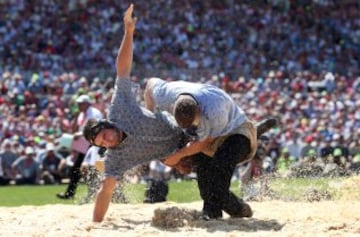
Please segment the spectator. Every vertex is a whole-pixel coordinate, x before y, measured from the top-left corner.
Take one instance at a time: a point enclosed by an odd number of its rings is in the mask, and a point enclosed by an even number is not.
[[[332,162],[336,164],[339,168],[341,168],[345,170],[346,166],[347,166],[347,162],[346,157],[345,157],[341,148],[335,148],[333,153]]]
[[[59,165],[59,168],[64,175],[64,177],[69,178],[73,167],[77,157],[78,153],[75,151],[70,151],[64,159],[62,159]]]
[[[190,4],[180,4],[173,0],[164,5],[154,1],[149,1],[138,7],[143,14],[145,22],[152,22],[138,26],[143,34],[139,36],[140,46],[136,48],[136,53],[143,56],[136,59],[136,65],[142,65],[139,73],[154,65],[159,68],[173,71],[186,68],[201,69],[205,77],[209,73],[237,68],[235,73],[253,77],[265,76],[267,72],[277,67],[286,73],[307,70],[319,73],[324,70],[332,72],[341,72],[355,75],[359,72],[359,63],[356,59],[359,40],[357,24],[359,5],[356,1],[345,1],[328,4],[321,4],[317,1],[305,4],[301,1],[289,1],[281,7],[270,1],[257,4],[250,2],[224,1],[220,5],[214,1],[195,1]],[[98,68],[110,69],[112,65],[111,54],[116,43],[114,39],[117,29],[121,27],[117,22],[120,18],[116,14],[130,1],[125,1],[121,4],[113,2],[84,1],[80,4],[72,0],[63,3],[38,1],[32,2],[23,1],[19,2],[7,1],[0,3],[0,9],[9,9],[7,21],[1,28],[1,52],[0,62],[3,68],[26,70],[34,68],[56,72]],[[26,40],[13,45],[9,43],[20,36]],[[29,21],[18,26],[17,22],[23,22],[24,15]],[[61,18],[66,23],[60,27],[57,20]],[[108,38],[101,41],[98,36],[107,34]],[[159,13],[164,8],[172,14]],[[236,17],[239,11],[244,15],[241,19]],[[218,29],[224,25],[228,27],[222,27],[220,41]],[[37,81],[44,81],[44,77],[40,74]],[[38,34],[33,34],[33,29],[40,29]],[[159,27],[162,21],[168,23]],[[78,13],[83,12],[80,20]],[[225,60],[219,60],[221,54]],[[188,12],[182,16],[180,12]],[[328,85],[320,80],[320,84]],[[17,58],[13,55],[23,55]],[[184,20],[189,23],[184,25]],[[325,16],[328,20],[324,21]]]
[[[360,141],[358,140],[356,141],[350,145],[350,153],[352,157],[350,169],[358,174],[360,174]]]
[[[349,160],[349,148],[347,144],[345,144],[345,140],[343,135],[335,134],[334,133],[334,138],[333,138],[335,142],[334,153],[336,148],[341,150],[341,156],[343,156],[346,160],[347,163]]]
[[[277,161],[276,170],[282,177],[286,177],[289,176],[291,169],[296,162],[296,158],[290,155],[290,153],[286,147],[282,149],[282,154]]]
[[[15,178],[13,174],[12,167],[13,162],[19,157],[17,154],[12,151],[12,146],[11,142],[8,138],[6,141],[5,139],[2,145],[2,152],[0,153],[1,161],[0,165],[2,170],[1,186],[2,185],[6,185],[10,183],[10,181],[15,179]]]
[[[303,159],[305,157],[312,156],[310,157],[317,156],[317,147],[314,146],[313,142],[314,138],[310,135],[307,135],[304,139],[305,143],[303,144],[306,144],[302,147],[301,151],[301,155],[300,159]]]
[[[326,136],[328,137],[325,137],[325,142],[324,146],[320,148],[320,157],[324,158],[325,159],[329,156],[333,154],[334,150],[334,147],[332,145],[332,138],[330,136]]]
[[[47,143],[46,148],[46,153],[45,153],[43,158],[42,159],[42,166],[41,177],[43,180],[45,184],[61,184],[64,177],[64,175],[61,171],[60,163],[63,158],[55,151],[55,147],[53,143]]]
[[[103,117],[102,113],[99,110],[92,106],[93,101],[91,99],[88,95],[80,95],[76,100],[80,111],[75,120],[73,127],[73,131],[78,131],[74,135],[74,139],[77,140],[83,139],[82,135],[82,131],[84,126],[89,119],[102,119]],[[89,145],[86,141],[80,146],[87,146],[85,147],[78,147],[76,151],[78,152],[77,157],[71,169],[70,176],[70,182],[64,194],[58,192],[57,197],[63,199],[68,199],[73,198],[76,192],[77,186],[81,176],[80,168],[84,158],[87,149]],[[84,83],[84,79],[82,78],[82,83]]]
[[[33,148],[31,147],[26,147],[25,150],[25,155],[21,157],[20,157],[12,163],[12,167],[15,178],[15,182],[17,185],[32,184],[32,185],[41,183],[40,182],[40,164],[34,159],[35,157],[35,152]]]
[[[351,160],[355,163],[356,162],[360,162],[360,139],[355,139],[354,141],[350,143],[349,147],[349,151],[350,155],[352,158]]]
[[[267,156],[271,157],[274,165],[276,168],[277,164],[277,161],[279,158],[281,154],[281,149],[280,145],[277,141],[276,137],[272,136],[271,136],[269,140],[269,141],[266,146]]]
[[[296,161],[297,160],[301,157],[301,150],[302,146],[300,142],[298,141],[300,140],[298,135],[296,134],[285,134],[286,138],[286,142],[284,145],[288,150],[290,154],[290,156],[295,157]]]

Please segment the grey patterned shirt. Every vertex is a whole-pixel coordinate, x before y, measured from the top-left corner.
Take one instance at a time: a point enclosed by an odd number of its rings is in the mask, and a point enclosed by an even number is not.
[[[135,88],[136,84],[132,83],[129,79],[117,78],[114,92],[109,109],[108,120],[118,127],[121,130],[125,132],[127,136],[118,147],[112,149],[108,149],[105,155],[105,176],[112,176],[120,179],[126,171],[140,164],[147,163],[154,159],[160,159],[164,157],[177,149],[182,138],[182,131],[175,125],[176,123],[169,113],[153,113],[139,105],[136,100],[136,92]]]

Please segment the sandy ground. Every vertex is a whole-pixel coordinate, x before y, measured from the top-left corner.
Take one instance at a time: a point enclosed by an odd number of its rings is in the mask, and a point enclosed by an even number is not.
[[[249,202],[253,209],[255,215],[251,218],[236,219],[226,216],[221,220],[204,221],[196,218],[203,204],[199,202],[180,204],[169,202],[154,204],[111,204],[105,219],[102,223],[91,223],[93,205],[50,205],[37,207],[31,206],[8,208],[0,207],[0,236],[50,236],[71,237],[98,236],[104,237],[111,236],[147,236],[185,236],[227,236],[231,237],[240,236],[337,236],[360,236],[360,199],[353,200],[350,195],[344,197],[337,201],[303,202],[270,201],[256,202]],[[351,181],[351,193],[360,192],[355,186],[360,185],[359,179]],[[165,217],[171,217],[171,221],[162,220],[156,213],[165,213]],[[178,227],[172,228],[163,226],[170,225]]]

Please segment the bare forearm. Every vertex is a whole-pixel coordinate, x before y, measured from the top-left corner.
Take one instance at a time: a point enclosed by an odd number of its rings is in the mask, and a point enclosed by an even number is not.
[[[103,181],[103,182],[96,197],[94,209],[93,214],[93,221],[96,222],[101,222],[103,219],[108,209],[110,201],[111,201],[113,191],[116,186],[116,179],[112,177],[106,177]]]
[[[203,141],[197,141],[188,143],[186,146],[180,149],[174,153],[170,155],[165,159],[164,163],[167,165],[172,166],[178,163],[182,158],[190,156],[196,154],[200,152],[208,146],[213,140],[212,138],[208,138]]]
[[[112,194],[102,191],[99,191],[96,197],[95,204],[93,212],[93,221],[96,222],[102,222],[103,219],[108,209],[110,201],[111,201]]]
[[[117,76],[120,77],[129,77],[130,75],[132,65],[133,55],[133,32],[129,31],[130,32],[125,32],[125,34],[122,42],[118,52],[117,61]]]

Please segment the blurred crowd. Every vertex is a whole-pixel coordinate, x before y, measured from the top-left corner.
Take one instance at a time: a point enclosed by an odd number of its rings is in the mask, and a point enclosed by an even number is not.
[[[269,116],[279,117],[280,126],[265,134],[269,139],[266,146],[266,157],[268,157],[268,169],[272,172],[282,169],[290,169],[290,163],[297,163],[318,157],[325,162],[329,159],[335,162],[340,166],[347,169],[360,162],[360,76],[353,79],[329,72],[322,74],[315,74],[308,71],[299,72],[293,75],[285,75],[279,71],[270,71],[267,77],[262,80],[255,78],[243,78],[238,81],[230,81],[224,74],[214,75],[203,83],[214,84],[229,92],[245,111],[250,119],[259,121]],[[2,83],[0,98],[0,141],[1,147],[0,158],[4,164],[6,157],[3,153],[9,150],[14,153],[11,157],[12,161],[19,157],[29,155],[28,149],[32,148],[33,158],[42,161],[38,155],[50,149],[61,153],[62,148],[59,143],[59,138],[65,133],[72,133],[74,118],[78,112],[77,99],[84,94],[91,97],[91,104],[105,114],[112,92],[112,80],[105,83],[100,83],[98,77],[90,79],[73,74],[63,74],[56,77],[32,76],[38,84],[36,91],[31,83],[24,84],[19,73],[12,74],[8,72],[2,75],[1,79]],[[138,89],[138,100],[142,103],[143,86],[146,81],[145,77]],[[57,81],[53,86],[46,84],[47,80]],[[72,155],[63,151],[62,159]],[[133,77],[133,81],[137,82],[137,78]]]
[[[40,0],[0,0],[0,63],[2,70],[39,70],[57,72],[96,69],[113,70],[113,60],[116,55],[122,31],[122,12],[132,1],[136,6],[135,14],[139,19],[135,40],[135,62],[138,72],[148,73],[156,69],[165,69],[161,78],[173,72],[187,79],[187,74],[177,73],[182,69],[192,69],[206,77],[218,71],[232,72],[233,80],[239,75],[262,77],[266,71],[273,69],[289,72],[308,70],[315,72],[330,71],[352,76],[359,73],[360,29],[359,25],[360,5],[357,0],[336,1],[332,0],[309,0],[241,1],[232,0],[222,1],[211,0],[207,1],[195,0],[180,1],[170,0],[151,1],[73,0],[68,1]]]
[[[133,81],[139,83],[139,101],[142,101],[142,90],[148,77],[158,76],[168,80],[189,80],[216,85],[230,93],[251,119],[258,121],[269,116],[280,118],[280,126],[266,134],[269,138],[265,148],[266,158],[265,167],[272,172],[290,169],[288,163],[297,164],[319,157],[325,163],[330,161],[349,170],[360,162],[360,46],[360,7],[358,1],[332,1],[328,0],[300,1],[283,0],[271,1],[227,1],[166,1],[134,1],[139,19],[135,40]],[[51,153],[61,161],[68,160],[67,165],[71,165],[71,153],[59,147],[59,138],[65,133],[72,133],[74,119],[79,112],[76,100],[81,94],[92,97],[92,106],[98,108],[105,116],[107,106],[110,102],[114,80],[112,70],[121,35],[122,11],[129,5],[128,1],[107,1],[78,0],[66,1],[9,0],[0,2],[0,138],[0,177],[25,177],[13,163],[20,158],[29,157],[37,162],[38,177],[44,182],[44,154]],[[51,183],[59,183],[66,175],[65,164],[59,179],[45,181]],[[109,74],[89,73],[93,69],[105,69]]]

